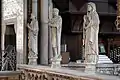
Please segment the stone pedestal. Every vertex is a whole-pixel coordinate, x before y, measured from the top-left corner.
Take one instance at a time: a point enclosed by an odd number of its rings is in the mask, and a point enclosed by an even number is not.
[[[86,57],[85,64],[86,64],[85,68],[85,72],[86,72],[89,73],[87,72],[94,73],[96,72],[96,64],[98,61],[98,56],[95,54],[87,54]]]
[[[86,63],[85,70],[86,73],[89,73],[94,74],[96,71],[96,64],[92,63]]]
[[[29,58],[29,62],[28,65],[37,65],[37,57],[27,57]]]
[[[63,59],[52,59],[51,69],[52,68],[60,68],[61,66],[61,60]]]

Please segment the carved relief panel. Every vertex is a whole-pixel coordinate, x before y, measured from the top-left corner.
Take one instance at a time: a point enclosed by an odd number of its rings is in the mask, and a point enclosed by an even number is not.
[[[5,25],[5,21],[8,21],[9,23],[9,20],[16,19],[16,25],[15,29],[16,35],[16,45],[18,60],[17,59],[18,62],[16,63],[23,63],[23,0],[2,0],[2,5],[3,3],[2,8],[2,15],[3,13],[2,18],[2,44],[3,42],[2,47],[3,51],[4,49],[4,37],[6,28]]]

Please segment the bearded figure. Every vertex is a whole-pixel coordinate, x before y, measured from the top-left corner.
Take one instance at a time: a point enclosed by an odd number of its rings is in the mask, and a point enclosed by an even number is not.
[[[61,43],[61,37],[62,23],[62,19],[60,15],[59,17],[59,10],[57,8],[53,8],[53,16],[51,20],[49,21],[49,25],[51,28],[51,38],[52,46],[53,54],[53,58],[50,60],[52,60],[52,64],[55,64],[55,67],[60,67],[60,62],[62,58],[61,55],[61,50],[60,52],[61,48],[60,50],[61,45],[60,47]],[[57,63],[59,64],[56,64]]]

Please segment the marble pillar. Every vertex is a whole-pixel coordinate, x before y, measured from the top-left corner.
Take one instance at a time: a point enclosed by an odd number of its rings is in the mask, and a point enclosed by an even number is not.
[[[38,9],[37,5],[38,7],[37,3],[38,5],[38,0],[32,0],[32,11],[33,15],[37,18]]]
[[[51,41],[52,43],[51,38],[51,28],[49,26],[48,29],[49,33],[48,31],[48,36],[49,40],[48,38],[48,43],[49,49],[48,47],[49,60],[49,64],[51,64],[51,58],[53,57],[52,50],[52,45]],[[52,0],[49,0],[49,6],[48,4],[49,10],[49,20],[51,20],[53,15],[52,16],[53,12],[53,5]]]
[[[24,4],[24,8],[23,6],[24,10],[24,15],[23,13],[24,17],[24,21],[22,22],[24,22],[23,33],[23,45],[24,43],[23,48],[23,54],[24,52],[23,57],[23,64],[27,64],[27,50],[26,52],[27,48],[27,39],[26,41],[27,37],[27,29],[26,31],[27,27],[26,29],[27,21],[27,4],[28,6],[27,0],[23,0],[25,1],[23,2]]]
[[[41,9],[40,13],[41,11],[41,20],[40,33],[40,64],[42,64],[47,65],[48,63],[48,0],[41,0],[40,4],[41,3],[40,5]]]

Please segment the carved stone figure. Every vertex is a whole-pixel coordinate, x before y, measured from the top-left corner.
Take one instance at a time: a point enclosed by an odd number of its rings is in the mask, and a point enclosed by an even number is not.
[[[97,63],[98,57],[98,39],[99,25],[100,24],[99,17],[96,11],[96,5],[94,3],[90,2],[88,4],[87,11],[87,15],[84,16],[84,21],[83,26],[84,32],[83,36],[84,34],[85,48],[85,63]]]
[[[38,33],[39,29],[38,26],[38,22],[36,18],[33,14],[31,14],[31,18],[32,20],[30,24],[27,25],[29,26],[27,26],[29,30],[29,53],[28,58],[29,56],[29,61],[30,63],[30,58],[37,58],[38,51],[38,47],[37,49],[38,46],[37,44],[39,43],[37,42],[38,40],[37,36],[38,38]],[[34,64],[32,62],[29,64]]]
[[[61,56],[60,49],[61,41],[61,37],[62,23],[62,19],[60,15],[59,17],[59,10],[56,8],[54,8],[53,11],[53,16],[51,20],[49,22],[49,26],[50,26],[52,31],[50,32],[52,33],[51,36],[52,42],[53,56],[52,61],[55,61],[60,60],[61,62]]]

